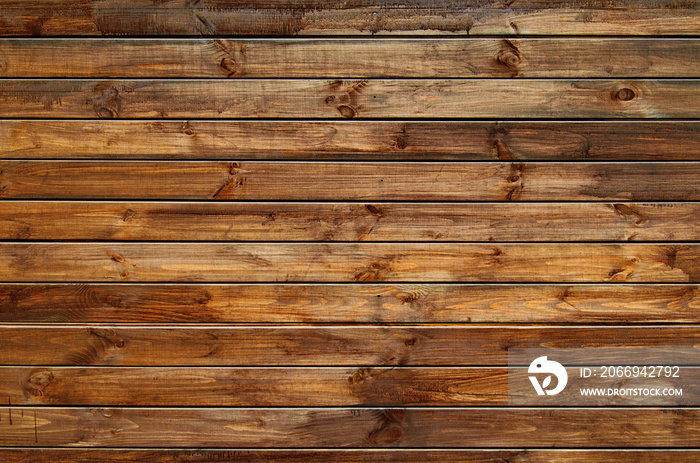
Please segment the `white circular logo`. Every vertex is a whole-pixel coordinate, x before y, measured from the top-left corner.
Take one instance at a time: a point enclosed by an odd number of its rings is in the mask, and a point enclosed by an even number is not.
[[[528,376],[531,382],[538,395],[555,395],[559,393],[566,387],[568,380],[568,375],[566,369],[558,362],[547,359],[547,355],[535,359],[529,366],[528,373],[542,373],[550,375],[545,377],[541,385],[536,376]],[[552,375],[557,378],[557,386],[551,389],[546,389],[551,385]]]

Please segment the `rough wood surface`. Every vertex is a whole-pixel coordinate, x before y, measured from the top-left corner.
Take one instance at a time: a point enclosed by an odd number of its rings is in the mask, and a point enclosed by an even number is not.
[[[524,401],[529,394],[523,389],[512,389],[508,382],[515,381],[530,388],[527,368],[433,368],[392,367],[340,368],[154,368],[93,367],[85,368],[63,367],[0,367],[0,393],[13,406],[135,406],[168,407],[175,403],[183,407],[332,407],[365,406],[378,407],[415,406],[450,407],[481,406],[498,407],[507,406],[514,396]],[[673,405],[694,405],[700,398],[699,392],[687,386],[700,381],[700,367],[680,367],[678,373],[682,379],[663,379],[664,387],[683,389],[683,396],[667,402]],[[582,403],[578,388],[586,386],[586,381],[577,377],[579,367],[571,367],[566,369],[572,380],[558,398],[560,403]],[[599,397],[585,399],[585,406],[649,405],[649,398],[628,399]],[[625,388],[652,388],[660,386],[658,378],[625,379]],[[596,387],[615,388],[621,386],[619,377],[596,381]]]
[[[597,323],[700,323],[700,288],[696,285],[636,285],[614,284],[588,285],[515,285],[511,284],[465,285],[405,284],[398,285],[376,284],[335,285],[331,284],[251,284],[214,285],[152,284],[0,284],[0,322],[7,323],[284,323],[562,323],[576,324]]]
[[[462,463],[501,463],[505,461],[517,461],[521,463],[640,463],[696,463],[700,457],[700,451],[694,450],[542,450],[533,449],[495,450],[291,450],[186,450],[170,449],[148,450],[102,449],[0,449],[0,457],[7,463],[88,463],[100,462],[111,463],[208,463],[212,462],[267,463],[326,463],[330,461],[338,463],[413,463],[417,462]]]
[[[0,117],[99,118],[295,118],[341,119],[346,118],[511,118],[578,119],[621,118],[700,118],[700,81],[692,79],[653,80],[489,79],[422,79],[296,80],[292,79],[124,80],[77,80],[7,79],[0,88]]]
[[[698,4],[693,1],[680,2],[669,0],[638,1],[628,0],[612,4],[598,0],[529,0],[525,1],[493,0],[463,3],[452,0],[366,0],[349,2],[340,0],[288,0],[277,2],[206,0],[202,1],[176,0],[161,1],[131,0],[127,6],[121,0],[58,0],[40,1],[2,0],[0,12],[0,34],[41,36],[64,35],[148,35],[152,36],[173,35],[197,36],[218,35],[302,35],[393,34],[524,35],[659,35],[697,35],[700,24],[697,12]]]
[[[344,406],[503,406],[508,404],[508,368],[502,368],[323,368],[118,368],[22,368],[0,367],[0,395],[15,406],[29,405],[86,406],[192,406],[208,407],[233,406],[265,407],[272,406],[297,407]],[[683,369],[682,374],[687,382],[694,377],[700,378],[692,369]]]
[[[595,348],[657,349],[649,362],[672,360],[683,367],[683,379],[700,383],[696,350],[700,343],[700,0],[153,0],[0,0],[0,461],[9,463],[106,462],[282,462],[681,463],[700,461],[700,400],[692,390],[670,408],[598,398],[586,406],[509,407],[507,363],[513,348],[582,348],[581,365]],[[527,387],[527,359],[518,373]],[[573,386],[558,396],[565,399],[579,391]],[[614,361],[599,350],[600,361]]]
[[[635,282],[676,283],[700,282],[700,244],[538,244],[346,243],[295,243],[291,244],[249,243],[34,243],[1,242],[0,247],[0,281],[5,282],[261,282],[485,282]]]
[[[207,447],[250,448],[265,447],[318,448],[341,447],[355,448],[380,447],[457,447],[498,448],[504,445],[535,448],[550,447],[695,447],[700,440],[700,411],[696,409],[671,408],[545,409],[300,409],[195,409],[41,408],[13,414],[13,425],[4,418],[0,424],[0,446],[44,446],[187,447]],[[0,411],[7,416],[7,410],[4,406]],[[619,432],[622,422],[626,432]]]
[[[42,158],[227,159],[239,159],[334,160],[457,160],[461,161],[530,160],[700,160],[700,121],[687,121],[535,122],[502,121],[496,122],[405,121],[401,122],[379,121],[227,121],[185,120],[175,121],[82,120],[0,120],[0,141],[4,158]]]
[[[252,203],[230,202],[209,203],[193,202],[118,202],[14,201],[5,203],[0,211],[0,239],[21,240],[95,240],[150,241],[173,240],[230,241],[465,241],[479,242],[500,241],[525,241],[538,242],[563,241],[691,241],[700,239],[700,205],[693,203],[530,203],[464,203],[460,204],[388,203],[363,204],[353,203]]]
[[[700,328],[696,326],[609,326],[591,327],[557,326],[542,327],[464,326],[405,327],[349,326],[205,327],[170,326],[166,327],[1,325],[0,330],[0,364],[8,365],[174,366],[354,366],[364,368],[368,366],[476,366],[507,365],[509,348],[628,348],[693,349],[700,343]],[[606,358],[600,352],[596,358]]]
[[[227,162],[203,161],[26,161],[0,161],[0,198],[11,199],[150,199],[208,200],[391,201],[572,201],[599,200],[624,201],[696,201],[700,199],[700,162],[618,163],[531,163],[512,162],[468,163],[445,162],[427,163],[278,162],[256,161]],[[623,205],[618,213],[636,222],[642,219]],[[382,205],[370,205],[369,210],[380,222]]]
[[[8,78],[41,77],[80,78],[216,78],[230,77],[339,78],[425,77],[442,78],[479,77],[540,77],[549,78],[616,77],[639,78],[696,77],[700,61],[700,40],[694,39],[451,39],[391,39],[383,40],[357,39],[337,40],[297,39],[270,40],[242,39],[238,40],[168,39],[155,40],[123,39],[98,40],[86,39],[6,39],[0,40],[0,51],[4,64],[0,69],[0,76]]]

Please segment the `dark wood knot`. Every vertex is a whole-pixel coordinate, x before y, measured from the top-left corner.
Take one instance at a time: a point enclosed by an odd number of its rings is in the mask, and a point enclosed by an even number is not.
[[[510,68],[515,68],[519,66],[521,62],[520,56],[514,51],[508,50],[509,51],[504,51],[499,54],[497,58],[498,62],[503,65]]]
[[[621,101],[628,101],[633,100],[637,96],[635,91],[631,88],[625,87],[620,89],[615,93],[614,98]]]
[[[230,58],[226,57],[221,60],[220,65],[221,67],[230,73],[229,75],[235,74],[236,73],[238,69],[238,65],[235,60],[234,60]]]
[[[341,105],[337,106],[337,109],[342,116],[348,118],[352,118],[356,116],[356,110],[352,107],[348,105]]]

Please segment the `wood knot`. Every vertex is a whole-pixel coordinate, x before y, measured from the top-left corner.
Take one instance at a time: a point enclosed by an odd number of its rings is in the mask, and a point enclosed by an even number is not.
[[[401,441],[404,435],[404,428],[406,424],[406,413],[402,410],[381,410],[376,412],[377,416],[377,426],[368,434],[368,441],[373,444],[378,445],[390,445],[395,444]]]
[[[204,290],[196,296],[195,301],[198,305],[207,305],[212,299],[212,295],[208,291]]]
[[[116,118],[120,117],[120,112],[122,108],[122,99],[119,90],[113,86],[106,88],[101,84],[95,87],[95,91],[99,91],[102,90],[100,94],[92,100],[93,108],[97,116],[101,118]]]
[[[519,55],[515,51],[511,50],[501,52],[497,57],[497,60],[500,64],[510,68],[516,68],[521,64],[521,59]]]
[[[401,129],[400,133],[392,137],[392,146],[400,150],[405,150],[408,145],[406,138],[406,132],[405,128]]]
[[[404,293],[398,293],[395,297],[403,303],[410,303],[415,301],[420,298],[418,294]]]
[[[624,204],[614,204],[613,209],[616,213],[622,217],[631,221],[636,225],[641,225],[649,221],[644,215],[634,208],[628,205]]]
[[[190,136],[192,136],[196,135],[196,133],[192,128],[189,123],[188,121],[181,126],[181,130],[183,134]]]
[[[417,340],[414,338],[410,338],[406,340],[405,339],[404,343],[406,347],[410,347],[414,346]]]
[[[370,441],[380,445],[387,445],[394,444],[398,442],[402,439],[403,435],[403,431],[400,426],[396,425],[392,425],[380,430],[370,435]]]
[[[125,263],[126,261],[126,259],[122,256],[121,255],[116,253],[110,252],[109,255],[110,259],[115,262],[120,263]]]
[[[331,95],[325,98],[326,104],[334,103],[337,110],[343,117],[348,118],[356,117],[360,108],[360,97],[368,85],[368,80],[357,81],[347,86],[343,92],[342,89],[344,82],[341,80],[337,80],[328,84],[328,90],[333,93],[342,92],[340,95]]]
[[[114,110],[110,109],[106,107],[101,107],[96,109],[96,113],[99,118],[114,118],[118,117],[118,113]]]
[[[373,205],[365,205],[365,207],[370,213],[380,219],[383,215],[382,210],[377,207]]]
[[[227,57],[225,57],[220,61],[220,66],[225,70],[229,72],[228,76],[226,77],[230,77],[236,74],[239,68],[239,67],[236,61],[231,58]]]
[[[48,371],[41,371],[34,373],[29,377],[25,386],[25,390],[30,394],[36,397],[42,397],[44,394],[44,389],[54,380],[54,376],[52,372]]]
[[[634,89],[627,87],[623,87],[615,92],[613,97],[617,100],[622,101],[630,101],[634,99],[637,95]]]
[[[366,271],[358,272],[354,277],[354,281],[376,281],[382,278],[386,272],[390,271],[391,269],[390,265],[385,263],[373,262]]]
[[[505,186],[505,194],[504,199],[510,201],[518,200],[520,197],[524,186],[522,178],[524,167],[522,163],[512,163],[510,166],[510,171],[508,177],[506,178],[508,183]]]
[[[113,346],[120,349],[125,347],[125,343],[124,339],[119,336],[114,330],[108,329],[100,329],[92,327],[88,329],[88,332],[98,340],[104,346],[111,344]]]
[[[371,374],[372,370],[371,368],[362,368],[354,372],[348,379],[349,384],[356,384],[361,383],[370,378],[371,378]]]
[[[494,134],[507,135],[511,132],[511,127],[507,125],[505,125],[499,122],[498,122],[493,125],[493,126],[489,128],[489,131]]]
[[[123,217],[123,222],[128,222],[132,220],[136,217],[137,213],[133,210],[129,208],[124,212]]]
[[[346,118],[352,118],[356,116],[356,111],[355,109],[348,105],[343,104],[337,106],[337,109],[342,116]]]

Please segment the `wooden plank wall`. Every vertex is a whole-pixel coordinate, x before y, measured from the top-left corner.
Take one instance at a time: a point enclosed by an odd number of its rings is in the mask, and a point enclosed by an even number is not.
[[[468,462],[497,463],[618,462],[700,462],[700,409],[692,407],[511,407],[507,399],[507,351],[519,347],[635,347],[700,348],[700,4],[699,0],[469,0],[0,0],[0,461],[7,462]]]

